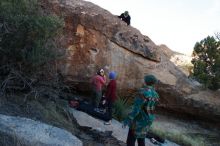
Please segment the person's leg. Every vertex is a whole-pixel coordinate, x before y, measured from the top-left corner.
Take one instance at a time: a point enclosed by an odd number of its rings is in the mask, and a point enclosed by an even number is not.
[[[109,107],[107,107],[109,119],[110,121],[112,118],[112,103],[113,105],[112,101],[106,101],[108,102],[107,105]]]
[[[132,130],[129,128],[128,137],[127,135],[127,139],[126,143],[127,141],[127,146],[135,146],[135,143],[136,139],[134,134]]]
[[[101,91],[96,91],[95,105],[98,109],[99,105],[102,95]]]
[[[112,102],[107,100],[107,120],[108,122],[103,123],[106,125],[110,125],[111,124],[112,116]]]
[[[96,92],[96,88],[94,87],[92,87],[92,96],[89,101],[92,101],[90,102],[94,107],[96,104],[96,95],[97,97]]]
[[[138,143],[138,146],[145,146],[145,139],[143,138],[139,138],[137,139]]]
[[[92,94],[92,97],[90,101],[92,102],[90,102],[94,107],[96,103],[95,104],[96,94],[95,90]]]

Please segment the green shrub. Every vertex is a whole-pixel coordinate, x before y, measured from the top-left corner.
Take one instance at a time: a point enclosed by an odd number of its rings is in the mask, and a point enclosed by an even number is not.
[[[34,97],[35,99],[40,96],[43,96],[51,98],[51,96],[57,97],[58,92],[63,89],[64,85],[60,84],[57,69],[53,62],[56,60],[59,55],[62,55],[57,51],[59,50],[55,44],[54,38],[62,31],[63,25],[63,20],[57,16],[44,12],[41,8],[37,0],[0,0],[0,57],[0,82],[3,84],[0,84],[0,91],[6,95],[6,93],[12,94],[16,94],[16,92],[22,93],[24,98],[29,97]]]
[[[54,50],[55,46],[50,39],[56,35],[62,27],[63,23],[61,19],[56,16],[50,15],[45,15],[42,11],[38,5],[37,0],[1,0],[0,3],[0,55],[4,57],[0,58],[1,65],[6,64],[15,64],[20,63],[18,64],[25,68],[27,64],[29,68],[39,66],[43,64],[56,58],[56,54]]]
[[[121,121],[126,118],[126,115],[127,117],[129,111],[129,107],[130,107],[126,100],[122,98],[118,98],[114,104],[113,109],[113,117],[118,120]]]

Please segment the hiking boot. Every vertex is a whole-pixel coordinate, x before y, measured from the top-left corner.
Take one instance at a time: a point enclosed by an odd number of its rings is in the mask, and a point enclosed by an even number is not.
[[[156,139],[152,138],[150,140],[153,144],[157,145],[161,145],[160,142],[159,143]]]
[[[104,122],[104,125],[111,125],[111,120],[107,122]]]

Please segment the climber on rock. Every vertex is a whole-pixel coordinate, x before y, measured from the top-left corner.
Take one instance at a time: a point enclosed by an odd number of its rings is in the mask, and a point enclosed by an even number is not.
[[[128,11],[126,11],[119,16],[117,17],[119,18],[125,22],[128,24],[126,25],[130,25],[130,22],[131,18]]]

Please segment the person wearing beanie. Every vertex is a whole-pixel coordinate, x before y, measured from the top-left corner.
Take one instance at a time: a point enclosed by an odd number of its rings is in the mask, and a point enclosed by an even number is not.
[[[110,81],[107,86],[107,91],[106,89],[105,97],[107,104],[107,111],[109,115],[109,121],[104,123],[105,125],[109,125],[111,124],[112,114],[112,106],[113,104],[116,100],[116,76],[117,76],[116,72],[112,71],[109,73],[109,77]]]
[[[94,77],[92,77],[91,81],[93,94],[92,103],[96,108],[95,107],[96,111],[98,108],[99,102],[102,96],[102,91],[104,86],[106,82],[106,78],[104,72],[103,68],[102,70],[101,68]]]
[[[119,18],[125,22],[128,24],[126,25],[130,25],[130,22],[131,18],[128,11],[126,11],[119,16],[117,17]]]
[[[110,80],[114,80],[116,77],[116,72],[112,71],[109,73],[109,78]]]
[[[139,90],[137,95],[135,98],[133,107],[132,111],[128,116],[123,122],[123,127],[129,126],[129,130],[127,138],[127,146],[135,146],[135,142],[137,138],[138,143],[138,146],[145,146],[145,138],[148,131],[154,120],[154,111],[155,107],[159,100],[159,96],[157,92],[155,91],[154,86],[158,81],[154,75],[147,75],[145,77],[144,76],[145,86]]]

